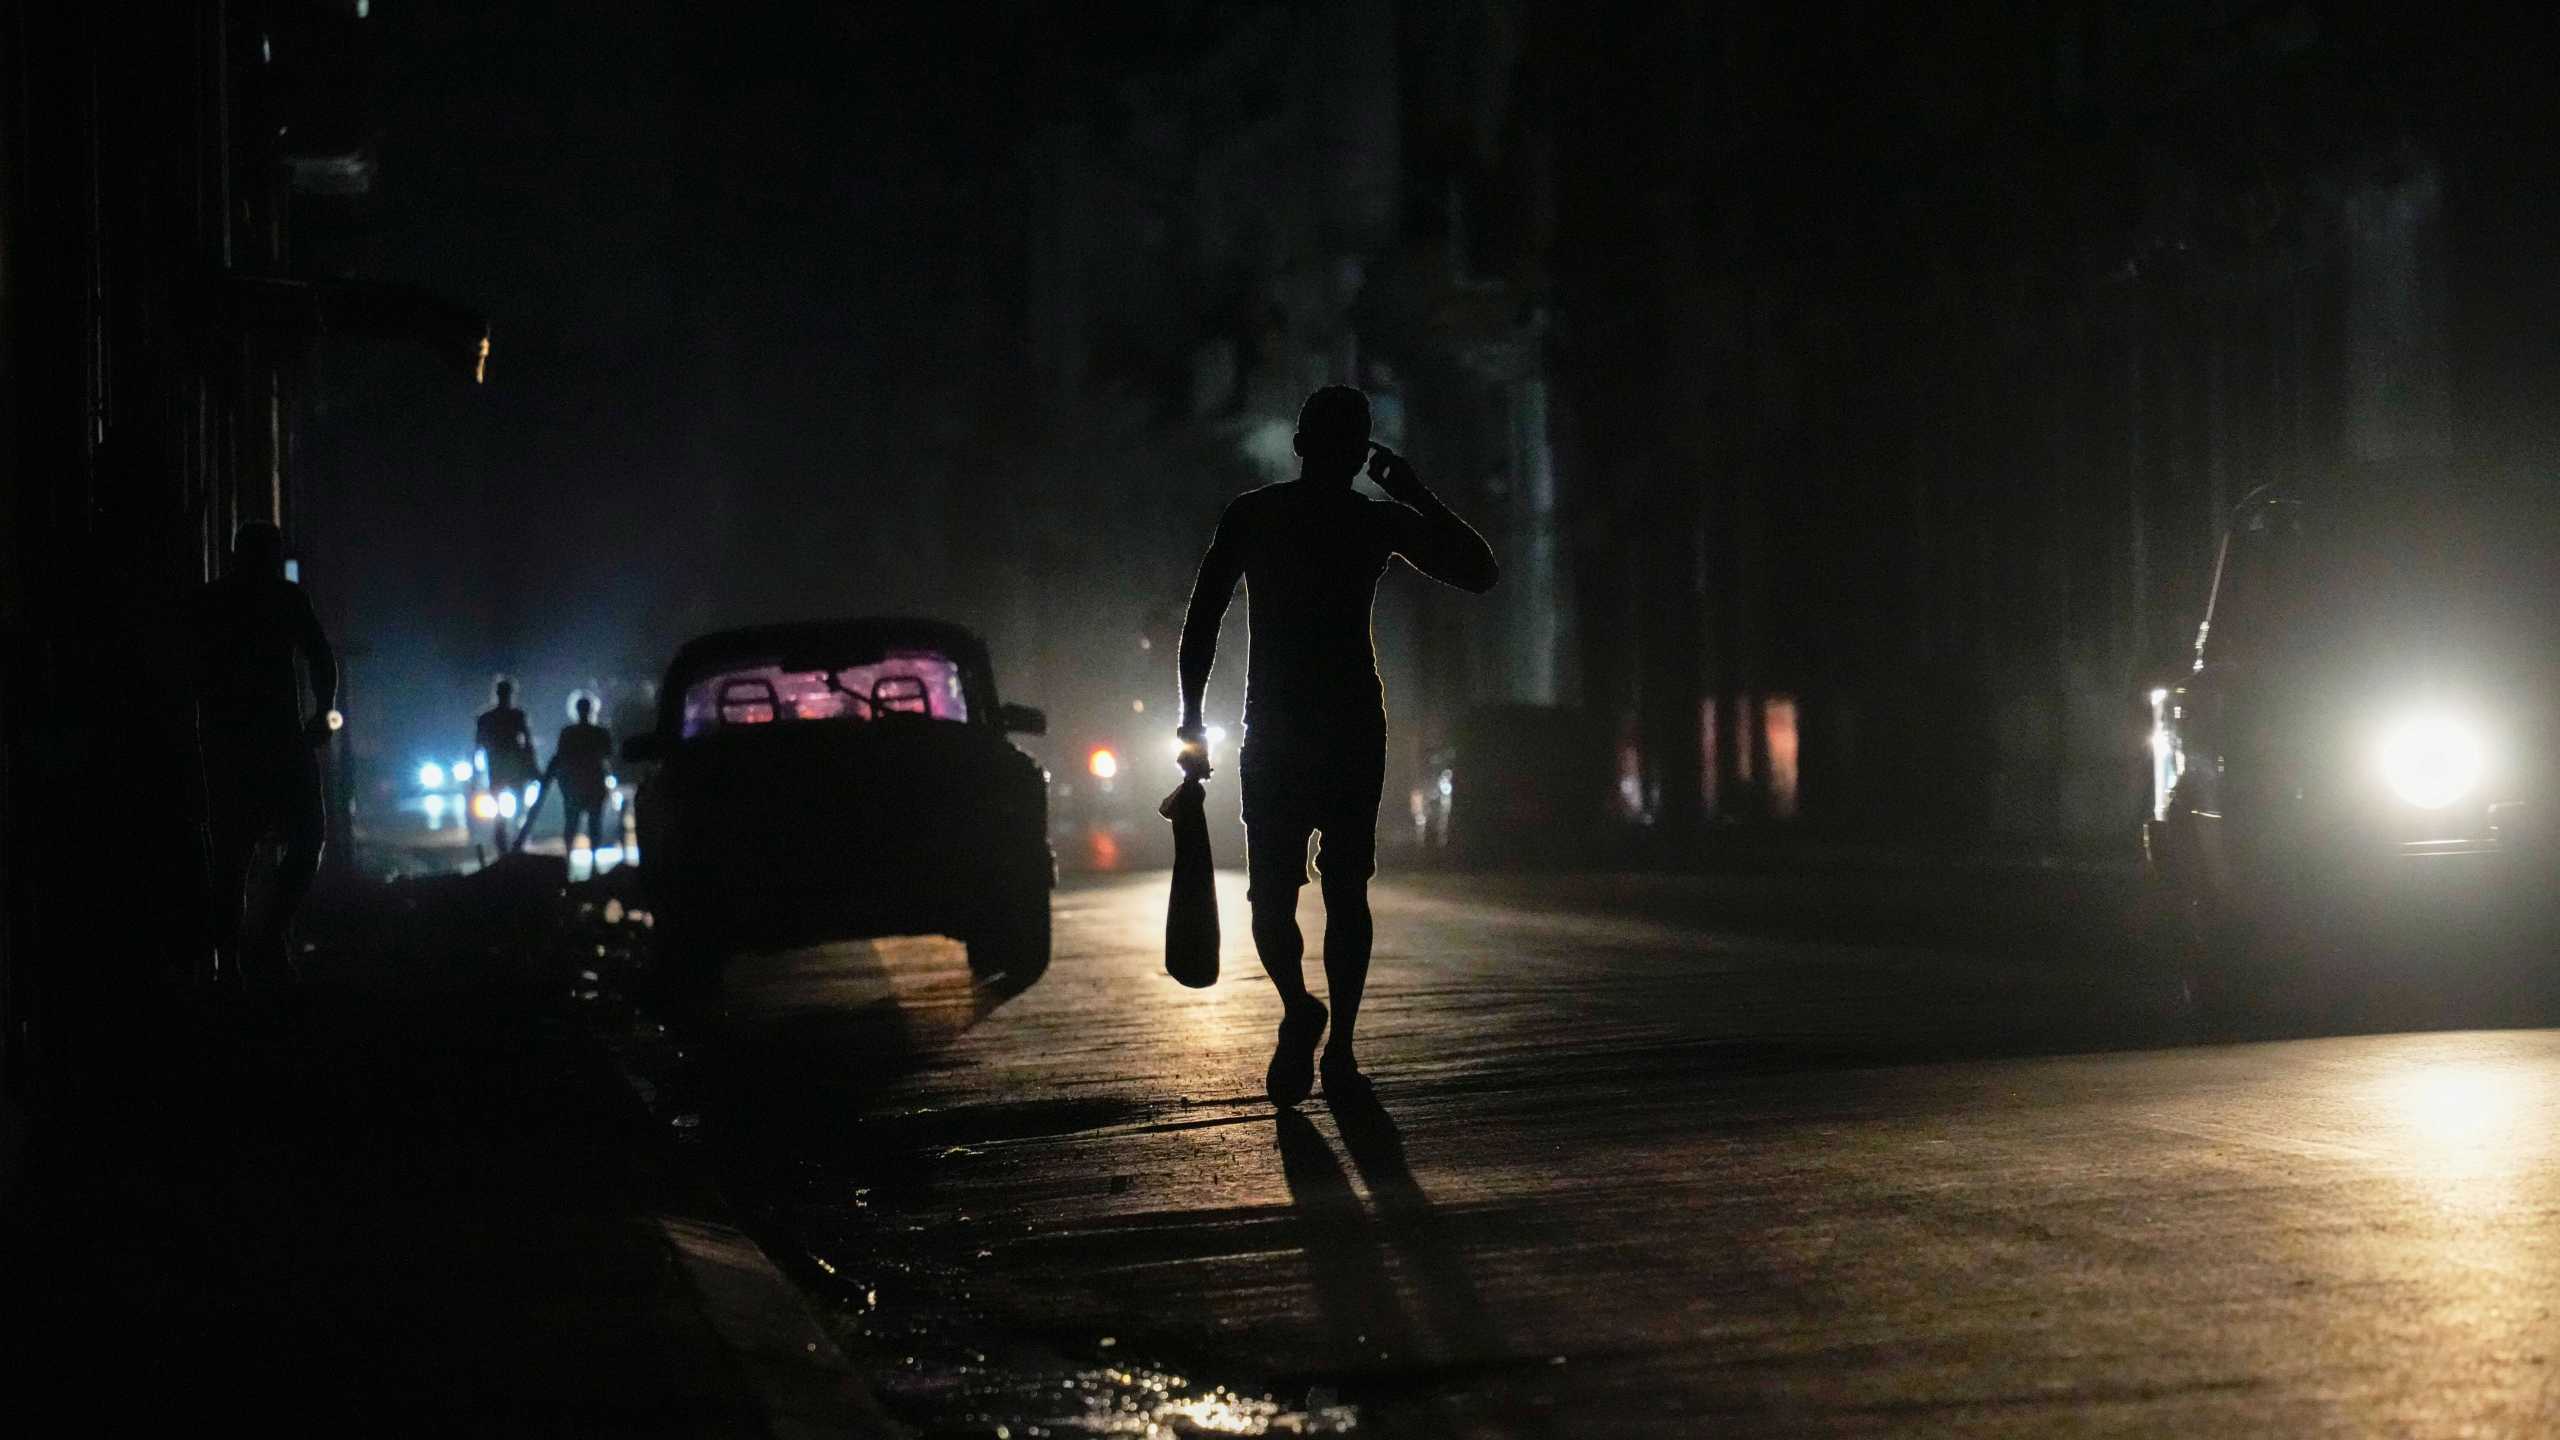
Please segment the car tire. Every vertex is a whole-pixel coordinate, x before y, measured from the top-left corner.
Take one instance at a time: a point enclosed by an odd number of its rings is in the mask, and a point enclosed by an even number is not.
[[[2140,973],[2140,983],[2150,992],[2159,994],[2172,1009],[2192,1008],[2196,986],[2193,980],[2203,961],[2190,899],[2181,891],[2149,875],[2138,890],[2131,916],[2131,950]]]
[[[2270,1038],[2316,1032],[2332,1025],[2337,997],[2310,982],[2308,941],[2299,933],[2240,914],[2202,915],[2188,989],[2197,1015],[2207,1034],[2223,1039]]]
[[[2245,959],[2224,954],[2210,941],[2185,976],[2185,995],[2203,1033],[2211,1038],[2247,1038],[2265,1030],[2273,1017],[2273,992],[2264,975]]]
[[[1003,901],[995,914],[964,937],[971,969],[980,979],[1015,991],[1026,987],[1044,975],[1051,957],[1052,931],[1049,892],[1044,887]]]

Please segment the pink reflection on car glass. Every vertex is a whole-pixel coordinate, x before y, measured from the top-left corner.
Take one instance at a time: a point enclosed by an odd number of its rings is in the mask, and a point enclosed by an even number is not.
[[[846,667],[835,672],[832,686],[825,670],[785,670],[778,664],[742,665],[706,675],[689,686],[684,697],[682,735],[688,739],[718,729],[786,722],[868,722],[881,715],[909,714],[965,723],[968,713],[960,667],[933,651],[895,652],[873,663]]]

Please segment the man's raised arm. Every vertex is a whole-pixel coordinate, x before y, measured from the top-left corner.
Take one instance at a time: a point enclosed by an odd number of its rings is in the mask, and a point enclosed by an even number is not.
[[[1236,523],[1232,504],[1220,523],[1198,571],[1181,632],[1178,661],[1181,705],[1180,728],[1195,733],[1203,725],[1202,710],[1205,688],[1213,666],[1219,628],[1242,572],[1242,558],[1235,533]]]
[[[1392,513],[1392,539],[1395,550],[1425,576],[1473,593],[1487,592],[1499,578],[1499,565],[1490,548],[1477,531],[1440,501],[1421,481],[1408,460],[1382,446],[1375,446],[1369,474],[1399,506]]]

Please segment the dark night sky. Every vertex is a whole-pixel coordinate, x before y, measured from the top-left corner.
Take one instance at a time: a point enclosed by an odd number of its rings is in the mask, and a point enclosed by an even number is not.
[[[1012,255],[1009,157],[995,143],[1013,124],[1012,39],[957,11],[806,4],[724,8],[484,0],[381,7],[381,182],[357,264],[372,277],[422,282],[479,305],[492,319],[495,355],[485,388],[459,387],[408,351],[338,344],[321,357],[324,412],[307,432],[321,563],[357,577],[343,622],[358,658],[357,720],[399,760],[459,741],[493,671],[517,673],[538,725],[553,723],[572,684],[649,675],[687,632],[781,615],[950,608],[937,481],[965,451],[951,420],[1002,374],[1001,358],[961,353],[1005,336]]]

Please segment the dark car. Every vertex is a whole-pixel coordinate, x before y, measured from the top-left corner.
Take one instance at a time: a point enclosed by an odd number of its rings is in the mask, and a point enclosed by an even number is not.
[[[2336,483],[2317,496],[2267,489],[2242,502],[2226,531],[2191,663],[2151,691],[2153,784],[2144,842],[2151,875],[2190,920],[2195,976],[2207,999],[2264,1002],[2287,961],[2341,954],[2341,942],[2381,938],[2403,964],[2544,934],[2554,866],[2549,844],[2556,666],[2560,656],[2552,502],[2534,492],[2407,474]]]
[[[1046,775],[1006,737],[1045,729],[1039,710],[1001,703],[985,644],[961,626],[922,619],[875,618],[777,625],[717,633],[688,642],[672,661],[659,695],[655,732],[626,741],[625,758],[654,765],[637,802],[642,881],[666,952],[697,974],[734,946],[907,934],[943,934],[965,941],[973,968],[1023,983],[1048,962],[1053,864],[1046,833]]]

